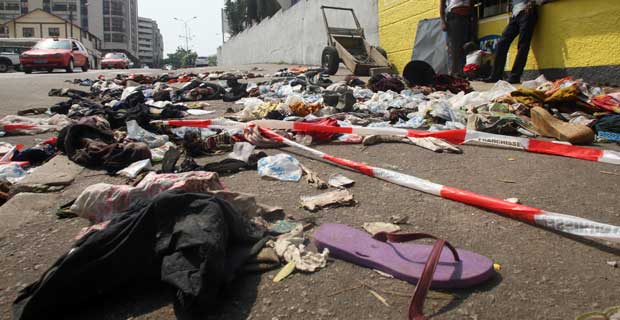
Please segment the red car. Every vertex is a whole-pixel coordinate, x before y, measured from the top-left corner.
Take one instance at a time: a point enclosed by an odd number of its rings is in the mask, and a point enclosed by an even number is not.
[[[73,72],[74,67],[80,67],[85,73],[89,68],[89,55],[86,49],[79,41],[71,39],[55,39],[44,39],[40,41],[30,50],[23,52],[20,56],[20,62],[25,73],[29,74],[34,70],[46,70],[51,73],[55,68],[62,68],[69,72]]]
[[[101,64],[102,69],[128,69],[130,62],[127,56],[123,53],[107,53],[104,57]]]

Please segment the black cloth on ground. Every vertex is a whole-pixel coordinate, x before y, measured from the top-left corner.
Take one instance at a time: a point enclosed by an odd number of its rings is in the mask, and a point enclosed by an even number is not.
[[[620,115],[608,115],[599,119],[594,125],[594,127],[596,131],[597,132],[601,131],[608,132],[620,133]]]
[[[140,104],[143,104],[146,100],[144,95],[141,90],[137,90],[133,92],[125,99],[125,101],[128,105],[130,109]]]
[[[91,232],[75,243],[74,248],[62,257],[34,283],[22,290],[13,305],[13,320],[59,319],[70,310],[90,301],[96,303],[96,297],[102,294],[125,290],[126,285],[140,281],[161,281],[177,289],[175,305],[183,311],[201,309],[208,310],[212,307],[221,289],[233,279],[241,266],[250,257],[244,248],[251,248],[265,236],[265,231],[254,225],[227,202],[210,194],[187,193],[180,190],[163,192],[151,200],[138,201],[124,214],[112,220],[104,230]],[[237,257],[235,253],[245,253],[246,257]]]
[[[43,163],[49,159],[55,154],[56,150],[53,145],[41,145],[30,148],[21,151],[17,151],[12,157],[12,161],[27,161],[34,165],[38,165]]]
[[[52,89],[48,92],[48,96],[52,96],[65,97],[65,96],[74,98],[77,97],[87,97],[91,95],[89,94],[91,93],[80,90],[74,89],[70,89],[64,88],[66,89]]]
[[[223,98],[222,98],[224,102],[234,102],[248,96],[247,87],[247,83],[242,84],[238,82],[238,79],[234,78],[227,79],[227,84],[231,90],[224,94]]]
[[[86,124],[76,124],[65,127],[61,130],[58,136],[57,148],[68,156],[69,159],[82,166],[95,168],[102,167],[110,173],[114,173],[125,168],[134,162],[151,158],[151,153],[147,145],[143,143],[117,143],[112,133]]]
[[[247,162],[235,159],[225,159],[219,162],[210,163],[204,166],[199,165],[191,158],[186,158],[181,165],[181,172],[200,171],[216,172],[221,176],[229,175],[248,170],[257,170],[257,165],[259,160],[267,156],[267,154],[263,152],[259,152],[251,155]]]
[[[162,112],[159,116],[159,118],[164,119],[177,119],[184,118],[185,116],[185,112],[188,108],[182,105],[171,104],[163,108]]]

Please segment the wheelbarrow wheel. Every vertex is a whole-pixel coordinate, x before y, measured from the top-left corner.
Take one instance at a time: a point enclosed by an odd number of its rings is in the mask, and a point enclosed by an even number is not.
[[[331,75],[335,75],[339,69],[340,59],[339,55],[335,47],[325,47],[322,54],[322,68],[326,70],[327,73]]]

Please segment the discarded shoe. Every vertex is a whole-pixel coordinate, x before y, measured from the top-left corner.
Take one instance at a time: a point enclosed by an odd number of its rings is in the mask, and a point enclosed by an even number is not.
[[[511,75],[508,79],[507,81],[511,84],[520,84],[521,82],[521,78],[522,77],[518,76]]]
[[[547,111],[544,109],[539,107],[531,108],[531,116],[532,122],[538,133],[544,136],[555,138],[562,141],[567,141],[573,144],[590,144],[595,140],[595,135],[593,130],[586,126],[565,122],[555,118]]]
[[[502,79],[499,77],[488,77],[490,78],[486,78],[482,80],[483,82],[488,83],[495,83]]]
[[[314,233],[314,242],[319,250],[329,249],[333,257],[354,263],[361,266],[378,270],[416,285],[409,311],[409,319],[426,319],[423,314],[423,305],[429,288],[468,288],[484,282],[493,277],[495,273],[492,260],[473,252],[455,248],[446,241],[427,234],[415,234],[379,233],[373,236],[349,226],[338,224],[324,224]],[[399,243],[429,238],[437,240],[434,245],[412,244]]]

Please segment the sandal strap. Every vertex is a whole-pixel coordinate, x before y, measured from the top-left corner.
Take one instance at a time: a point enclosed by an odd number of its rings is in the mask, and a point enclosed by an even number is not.
[[[442,240],[434,236],[429,234],[423,233],[393,233],[379,232],[373,236],[373,239],[383,242],[401,243],[404,242],[414,241],[422,239],[429,239]],[[457,251],[450,243],[444,240],[445,244],[451,251],[456,262],[461,261]]]
[[[444,247],[450,248],[456,262],[460,262],[460,258],[455,248],[450,243],[445,240],[441,239],[429,234],[419,233],[406,233],[402,234],[381,232],[376,234],[373,238],[379,241],[386,242],[393,242],[395,243],[413,241],[421,239],[433,239],[437,240],[433,246],[420,278],[417,283],[409,308],[409,320],[427,320],[423,312],[424,303],[431,285],[436,268],[438,264]]]
[[[432,282],[433,276],[440,258],[443,248],[447,243],[446,241],[439,239],[434,245],[425,266],[421,276],[415,288],[409,309],[409,320],[426,320],[423,310],[424,304],[426,298]]]

